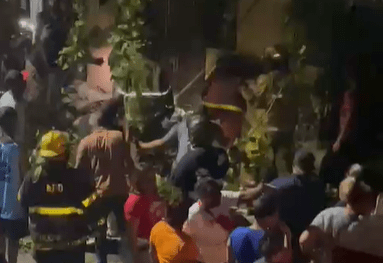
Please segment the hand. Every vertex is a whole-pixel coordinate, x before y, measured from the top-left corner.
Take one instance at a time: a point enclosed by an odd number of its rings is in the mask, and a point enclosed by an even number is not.
[[[267,184],[265,184],[262,182],[255,187],[247,189],[241,192],[240,199],[245,201],[250,200],[252,200],[256,199],[260,196],[265,193],[271,193],[275,191],[276,189]]]
[[[337,140],[333,145],[332,149],[335,153],[339,151],[341,145],[340,140]]]

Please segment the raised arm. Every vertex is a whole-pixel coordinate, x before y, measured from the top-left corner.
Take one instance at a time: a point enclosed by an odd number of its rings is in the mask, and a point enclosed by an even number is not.
[[[164,147],[172,143],[172,142],[176,142],[178,138],[178,126],[176,123],[171,129],[163,138],[149,142],[145,143],[143,142],[139,142],[139,146],[140,150],[150,150]]]

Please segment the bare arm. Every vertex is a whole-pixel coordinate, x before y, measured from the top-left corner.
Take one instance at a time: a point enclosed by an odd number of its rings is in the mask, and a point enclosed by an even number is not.
[[[146,143],[142,142],[139,142],[140,151],[141,150],[149,150],[163,147],[164,145],[165,147],[165,141],[164,141],[161,139],[157,140],[155,140],[151,142]]]
[[[162,139],[155,140],[151,142],[146,143],[142,142],[139,142],[139,146],[141,150],[149,150],[164,147],[170,142],[175,141],[177,141],[178,135],[178,126],[176,123],[170,130]]]
[[[248,189],[241,191],[238,203],[242,203],[253,200],[259,198],[263,193],[274,192],[278,190],[272,187],[268,184],[260,183],[258,186]]]

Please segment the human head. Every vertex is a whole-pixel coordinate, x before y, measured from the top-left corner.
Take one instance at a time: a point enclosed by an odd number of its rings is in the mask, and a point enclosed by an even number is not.
[[[137,168],[133,173],[130,180],[133,187],[138,193],[143,194],[156,194],[157,192],[156,177],[156,172],[157,172],[155,168],[149,166],[145,166],[140,169]]]
[[[266,232],[260,242],[259,249],[261,253],[266,259],[267,262],[274,263],[288,263],[292,262],[292,251],[285,247],[285,239],[283,233],[279,232],[274,232],[266,231]]]
[[[167,205],[166,218],[166,220],[172,227],[176,229],[181,230],[185,221],[187,220],[190,206],[189,202],[185,201],[182,202],[182,203],[176,206]]]
[[[190,142],[193,146],[198,147],[209,145],[211,145],[213,140],[213,134],[210,133],[212,132],[207,132],[209,126],[208,122],[209,122],[206,116],[200,115],[194,115],[187,119],[187,125],[189,133],[189,136]]]
[[[50,160],[56,161],[67,161],[68,156],[67,147],[68,139],[67,135],[63,132],[52,130],[43,135],[43,136],[40,143],[39,156],[43,157]]]
[[[120,107],[124,105],[122,104],[121,106],[121,98],[120,97],[111,99],[104,104],[101,109],[99,113],[99,117],[97,121],[97,123],[99,127],[103,127],[110,130],[118,130],[122,127],[119,127],[119,122],[118,117],[119,119]]]
[[[210,177],[201,177],[203,178],[199,178],[195,186],[195,190],[201,202],[204,209],[208,210],[217,207],[221,204],[221,192],[222,188],[221,184],[217,181]]]
[[[294,174],[311,174],[315,169],[315,157],[313,153],[302,149],[298,151],[297,151],[294,158],[293,165],[293,170]]]
[[[13,139],[15,135],[17,123],[17,114],[16,110],[10,107],[1,107],[0,110],[0,126],[3,131],[9,136]]]
[[[361,175],[362,171],[362,166],[359,164],[355,164],[351,165],[346,174],[346,177],[352,177],[357,178]]]
[[[16,70],[9,70],[6,75],[5,80],[5,84],[7,88],[7,89],[11,90],[16,99],[16,100],[20,100],[22,97],[24,93],[26,88],[26,84],[24,80],[23,81],[23,76],[21,72]]]
[[[279,221],[278,203],[278,199],[276,194],[266,194],[261,196],[261,197],[257,199],[254,205],[254,216],[258,224],[262,229],[267,230],[274,230],[277,225]]]
[[[63,11],[62,8],[63,4],[63,0],[52,0],[51,3],[51,12],[53,15],[58,17],[62,15]]]
[[[348,206],[352,208],[355,213],[363,215],[367,215],[371,213],[375,209],[377,197],[377,193],[371,189],[371,187],[366,184],[362,179],[363,173],[366,173],[362,167],[360,177],[354,177],[350,176],[345,178],[341,183],[339,189],[339,196],[341,200],[346,202]]]

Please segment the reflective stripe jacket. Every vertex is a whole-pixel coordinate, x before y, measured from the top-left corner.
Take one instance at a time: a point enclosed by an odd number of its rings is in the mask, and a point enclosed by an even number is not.
[[[20,191],[20,200],[22,205],[29,208],[30,226],[31,237],[34,242],[37,249],[64,249],[84,243],[84,238],[89,234],[88,227],[88,223],[82,202],[90,196],[93,191],[93,183],[90,176],[83,171],[67,168],[66,163],[50,163],[44,170],[46,172],[36,178],[31,174],[27,176]]]

